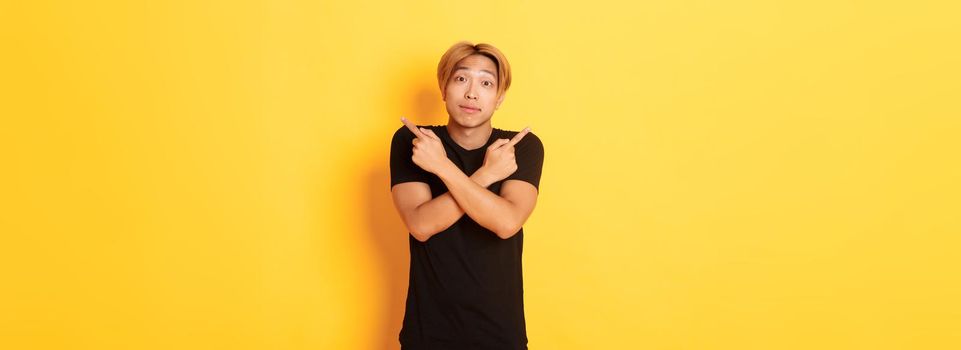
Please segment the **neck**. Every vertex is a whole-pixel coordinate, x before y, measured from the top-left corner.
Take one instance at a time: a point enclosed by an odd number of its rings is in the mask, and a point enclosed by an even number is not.
[[[490,120],[479,126],[471,128],[464,127],[451,120],[449,120],[446,128],[448,133],[455,142],[466,150],[473,150],[484,146],[492,133],[492,128]]]

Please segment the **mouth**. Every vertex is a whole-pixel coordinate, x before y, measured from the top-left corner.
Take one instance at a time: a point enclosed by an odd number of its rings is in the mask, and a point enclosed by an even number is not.
[[[468,106],[460,105],[459,104],[459,108],[463,111],[469,114],[471,114],[479,112],[482,109]]]

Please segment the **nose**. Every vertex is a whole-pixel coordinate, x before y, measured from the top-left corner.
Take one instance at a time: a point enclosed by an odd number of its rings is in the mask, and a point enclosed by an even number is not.
[[[472,99],[476,100],[477,99],[477,95],[473,86],[472,84],[468,89],[465,95],[466,98],[468,99]]]

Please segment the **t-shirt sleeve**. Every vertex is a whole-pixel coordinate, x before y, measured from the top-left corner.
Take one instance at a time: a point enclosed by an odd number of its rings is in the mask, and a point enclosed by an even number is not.
[[[539,183],[541,176],[544,158],[544,148],[540,139],[532,132],[530,132],[522,138],[520,142],[515,147],[515,158],[518,168],[514,173],[507,177],[504,181],[513,179],[524,181],[530,183],[539,190]],[[517,133],[513,133],[507,138],[511,138]]]
[[[413,146],[412,142],[415,137],[413,133],[405,126],[401,126],[394,134],[391,142],[390,157],[390,184],[391,188],[397,184],[407,182],[418,182],[429,183],[429,173],[421,168],[412,161],[413,152]]]

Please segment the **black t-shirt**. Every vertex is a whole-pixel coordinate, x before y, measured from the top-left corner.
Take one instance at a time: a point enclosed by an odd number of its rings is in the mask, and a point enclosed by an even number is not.
[[[424,243],[409,235],[410,259],[410,275],[405,314],[399,340],[404,350],[433,349],[527,349],[527,341],[523,301],[522,266],[523,229],[508,239],[502,239],[464,214],[460,219],[447,229],[432,236]],[[413,133],[403,125],[393,135],[390,158],[391,187],[399,183],[415,181],[428,184],[434,198],[449,191],[439,177],[422,169],[412,161]],[[529,133],[515,147],[515,157],[518,169],[506,179],[492,184],[487,189],[499,195],[503,182],[511,179],[529,182],[538,189],[543,161],[543,145],[536,135]],[[511,139],[517,132],[494,128],[485,145],[473,150],[464,149],[451,138],[445,126],[422,126],[431,129],[442,140],[449,159],[469,177],[482,166],[487,147],[498,138]]]

